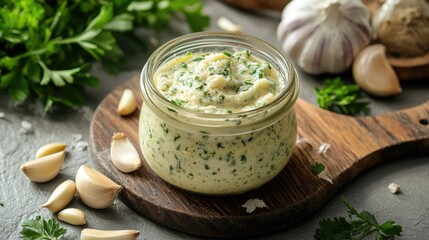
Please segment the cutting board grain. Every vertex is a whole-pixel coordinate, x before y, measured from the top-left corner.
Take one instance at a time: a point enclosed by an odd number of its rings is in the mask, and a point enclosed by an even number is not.
[[[138,77],[135,77],[116,89],[105,98],[94,113],[90,129],[90,152],[98,169],[123,187],[120,197],[123,202],[146,218],[177,230],[201,236],[218,237],[242,237],[255,235],[280,229],[303,220],[322,206],[338,190],[365,170],[383,160],[419,152],[429,153],[429,101],[416,107],[374,117],[351,117],[337,114],[317,108],[302,100],[298,100],[295,110],[297,115],[299,136],[304,137],[309,140],[311,144],[302,143],[298,144],[289,163],[277,177],[259,189],[235,196],[206,196],[189,193],[171,186],[156,176],[144,161],[142,167],[133,173],[123,174],[112,165],[109,153],[111,137],[114,132],[123,131],[139,150],[138,133],[139,110],[127,117],[121,117],[115,111],[124,87],[132,90],[138,98],[138,106],[142,104]],[[257,209],[249,215],[242,206],[247,200],[255,198],[262,199],[269,208]],[[319,178],[311,172],[311,166],[317,163],[323,163],[326,167],[327,175],[333,180],[332,184]],[[324,154],[318,154],[318,147],[325,142],[333,146]]]

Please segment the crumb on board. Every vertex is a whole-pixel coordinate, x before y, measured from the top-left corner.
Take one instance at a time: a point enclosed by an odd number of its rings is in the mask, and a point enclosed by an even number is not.
[[[263,200],[259,199],[255,198],[257,199],[250,199],[246,201],[247,202],[243,204],[242,207],[246,208],[246,212],[248,213],[251,213],[257,209],[255,208],[268,208]]]
[[[325,170],[324,170],[318,174],[318,177],[329,182],[329,183],[333,184],[333,183],[332,179],[328,176]]]
[[[318,151],[319,154],[324,154],[331,148],[331,144],[327,143],[322,143],[319,148]]]
[[[296,145],[301,144],[307,144],[311,146],[311,144],[308,140],[307,138],[303,137],[297,136],[296,143]]]

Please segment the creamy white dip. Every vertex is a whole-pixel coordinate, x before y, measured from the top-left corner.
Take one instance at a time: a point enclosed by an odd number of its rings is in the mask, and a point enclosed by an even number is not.
[[[206,194],[236,194],[257,188],[275,177],[286,165],[292,153],[296,138],[296,122],[294,110],[289,111],[283,118],[271,125],[238,135],[218,135],[203,131],[191,132],[174,127],[159,117],[147,104],[143,103],[140,119],[140,137],[142,151],[147,162],[153,171],[164,180],[180,188],[194,192]],[[154,82],[161,94],[170,101],[179,106],[205,113],[237,113],[261,107],[269,103],[281,93],[286,85],[279,78],[279,72],[264,61],[252,56],[247,50],[233,53],[223,52],[195,54],[189,54],[171,60],[156,70]]]
[[[279,80],[279,74],[270,64],[255,57],[248,51],[238,51],[233,53],[227,52],[204,53],[198,54],[188,54],[184,56],[176,58],[163,65],[156,71],[154,79],[156,85],[159,91],[170,101],[182,107],[208,113],[229,113],[242,112],[263,106],[272,101],[284,88],[284,83]]]

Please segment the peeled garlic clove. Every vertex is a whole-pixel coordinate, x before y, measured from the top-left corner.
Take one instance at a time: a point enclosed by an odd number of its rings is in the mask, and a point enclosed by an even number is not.
[[[123,92],[123,93],[118,105],[117,112],[122,116],[128,115],[134,112],[137,106],[136,99],[133,93],[130,89],[125,89]]]
[[[55,189],[46,203],[42,205],[42,207],[47,208],[50,212],[55,213],[63,209],[66,205],[70,203],[74,196],[76,191],[76,184],[71,180],[66,180],[66,181],[62,183]]]
[[[116,240],[132,240],[136,239],[139,235],[139,231],[135,230],[99,230],[86,228],[81,231],[81,240],[99,240],[103,239]]]
[[[126,173],[134,171],[140,167],[142,163],[138,153],[136,149],[132,144],[124,133],[120,132],[114,134],[112,138],[110,151],[111,159],[115,167],[121,171]]]
[[[77,191],[82,201],[87,205],[93,208],[98,209],[102,209],[111,206],[119,193],[121,189],[121,186],[117,184],[110,179],[94,169],[86,165],[82,165],[78,170],[76,176],[76,185]]]
[[[241,32],[241,28],[240,26],[235,24],[228,19],[229,18],[224,17],[220,17],[217,22],[217,25],[223,30],[233,32]]]
[[[45,156],[62,151],[67,147],[67,144],[63,143],[50,143],[48,144],[47,144],[38,149],[36,153],[36,158],[44,157]]]
[[[399,80],[387,59],[385,51],[386,49],[382,44],[374,44],[363,49],[357,56],[353,65],[353,75],[357,84],[364,90],[370,94],[381,97],[398,94],[402,91]]]
[[[64,160],[66,152],[62,151],[57,153],[52,154],[39,158],[29,161],[21,165],[20,169],[31,181],[36,182],[46,182],[52,179],[58,175],[61,170]]]
[[[86,224],[86,216],[84,212],[79,209],[73,208],[68,208],[63,210],[58,213],[58,219],[64,222],[74,225],[82,225]]]

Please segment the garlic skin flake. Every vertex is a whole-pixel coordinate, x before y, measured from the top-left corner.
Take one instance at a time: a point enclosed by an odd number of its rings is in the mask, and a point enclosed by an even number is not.
[[[62,151],[57,153],[52,154],[39,158],[29,161],[21,165],[20,169],[31,181],[40,183],[49,181],[55,177],[60,173],[64,160],[66,152]]]
[[[116,168],[125,173],[131,172],[136,170],[140,167],[142,163],[138,153],[136,149],[132,144],[124,133],[120,132],[114,134],[112,138],[111,145],[110,154],[112,162]]]
[[[249,213],[251,213],[257,209],[255,208],[268,208],[264,201],[260,199],[256,198],[257,199],[250,199],[246,201],[247,202],[243,204],[242,207],[246,208],[246,212]]]
[[[70,203],[74,196],[76,192],[76,184],[71,180],[67,180],[62,183],[54,190],[46,203],[40,207],[47,208],[50,212],[55,213],[61,210]]]
[[[102,209],[110,207],[113,203],[119,193],[121,189],[121,186],[117,184],[110,179],[94,169],[86,165],[82,165],[78,170],[76,176],[76,185],[77,191],[82,201],[87,205],[93,208],[98,209]]]
[[[137,104],[136,99],[131,89],[125,89],[123,92],[123,93],[118,105],[117,111],[121,116],[125,116],[130,114],[134,112],[136,108]]]
[[[43,146],[38,149],[36,153],[36,158],[38,158],[62,151],[68,146],[66,145],[68,144],[56,142],[58,143],[50,143]]]
[[[139,231],[135,230],[99,230],[86,228],[81,231],[81,240],[101,240],[105,239],[112,240],[132,240],[136,239],[140,235]]]
[[[68,209],[64,209],[58,213],[58,219],[64,222],[68,223],[72,225],[82,225],[86,224],[86,216],[84,212],[79,209],[75,208],[66,208]]]
[[[361,1],[355,0],[300,0],[298,1],[291,1],[284,9],[282,15],[282,20],[277,29],[277,37],[280,42],[285,53],[301,67],[305,71],[312,74],[331,73],[339,73],[349,68],[354,58],[361,49],[369,44],[371,38],[370,15],[368,9]]]

